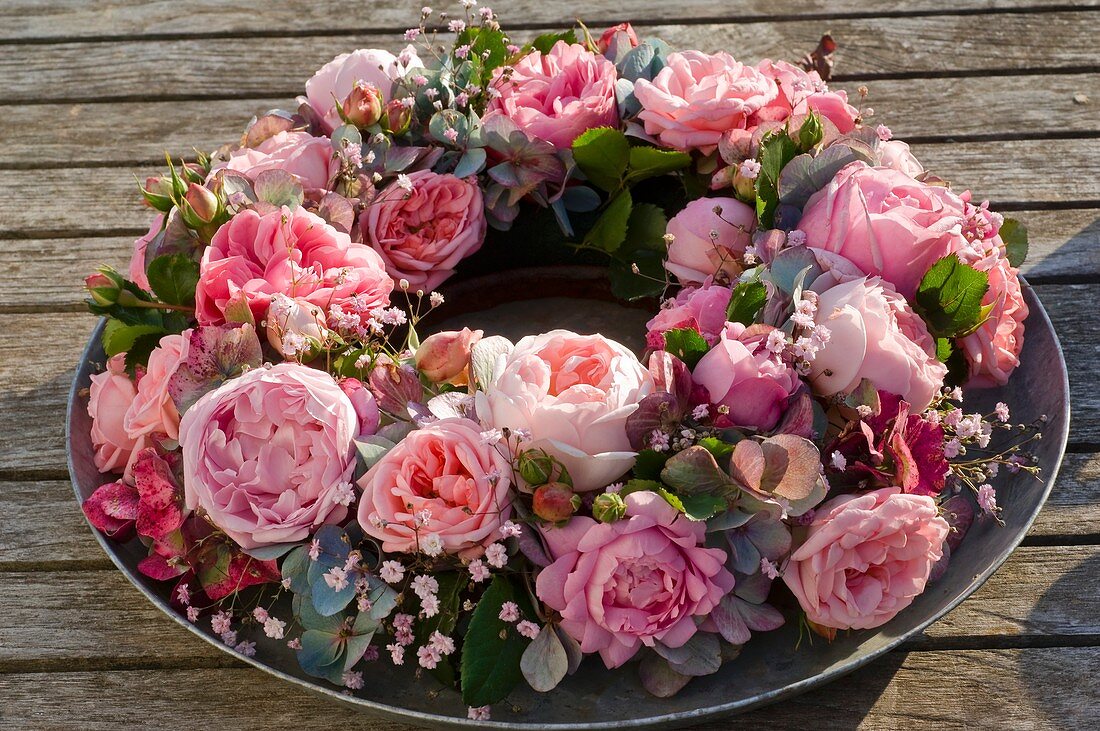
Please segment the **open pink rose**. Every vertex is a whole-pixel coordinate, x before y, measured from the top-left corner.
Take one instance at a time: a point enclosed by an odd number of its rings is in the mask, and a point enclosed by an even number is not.
[[[846,257],[868,275],[879,275],[908,299],[913,296],[921,279],[937,260],[970,244],[961,232],[965,217],[964,200],[945,188],[921,183],[902,172],[884,167],[870,167],[862,162],[853,162],[841,170],[828,184],[809,199],[798,226],[806,235],[807,245],[828,250]]]
[[[247,303],[257,323],[262,321],[267,312],[273,294],[280,293],[292,298],[303,298],[327,311],[333,305],[344,305],[354,296],[360,311],[386,305],[394,283],[387,274],[381,258],[368,246],[352,243],[348,235],[328,225],[322,218],[299,207],[292,210],[284,208],[262,215],[251,209],[242,211],[218,229],[204,253],[200,265],[200,277],[196,292],[196,316],[201,325],[226,323],[225,308],[241,297]]]
[[[261,546],[305,540],[318,526],[343,522],[355,496],[351,481],[356,462],[354,438],[360,431],[360,419],[350,399],[328,373],[293,363],[285,363],[269,368],[255,368],[204,395],[182,415],[179,434],[182,451],[186,508],[204,510],[210,521],[246,550]]]
[[[1000,259],[988,270],[989,288],[982,302],[983,306],[992,306],[989,316],[976,331],[961,339],[959,343],[970,365],[970,385],[981,387],[1004,385],[1018,364],[1024,340],[1024,321],[1030,313],[1023,296],[1017,270],[1008,263],[1007,259]]]
[[[485,120],[502,115],[508,117],[528,136],[543,140],[558,148],[568,149],[576,137],[591,128],[618,125],[618,115],[615,93],[616,71],[613,63],[601,55],[596,55],[581,45],[558,41],[546,55],[536,50],[523,57],[512,68],[512,74],[506,81],[496,80],[494,86],[501,94],[491,100]]]
[[[878,277],[865,277],[844,282],[819,293],[815,322],[829,330],[829,340],[819,351],[811,364],[810,380],[815,392],[825,396],[853,391],[864,378],[870,380],[877,388],[900,396],[911,404],[914,412],[922,412],[942,388],[947,369],[935,356],[935,344],[924,322],[898,293]]]
[[[693,50],[668,54],[666,66],[650,81],[638,79],[633,90],[642,110],[638,115],[647,133],[657,138],[662,145],[682,150],[700,149],[706,155],[716,149],[723,134],[733,130],[744,129],[748,126],[750,117],[778,96],[778,88],[775,82],[755,68],[740,63],[723,51],[712,55]]]
[[[536,582],[536,596],[548,606],[561,613],[561,628],[580,643],[582,652],[599,652],[607,668],[617,668],[633,657],[642,646],[652,647],[657,641],[670,648],[682,647],[697,631],[696,617],[706,617],[734,587],[734,578],[724,567],[726,556],[723,550],[704,548],[705,523],[688,521],[655,492],[633,492],[625,497],[625,518],[610,524],[599,523],[588,517],[574,517],[563,527],[542,530],[554,562],[539,572]]]
[[[912,153],[908,144],[900,140],[887,140],[879,143],[876,148],[877,161],[879,166],[895,170],[913,178],[920,176],[925,171],[923,166]]]
[[[647,324],[647,342],[651,348],[663,349],[664,345],[663,333],[673,329],[689,328],[698,331],[710,345],[716,343],[726,324],[726,313],[732,292],[729,287],[711,284],[706,284],[700,287],[687,287],[680,290],[675,297],[665,300],[657,314]]]
[[[158,213],[154,217],[146,234],[135,240],[132,254],[128,269],[128,278],[144,290],[149,291],[150,287],[146,272],[146,251],[149,244],[160,232],[164,224],[164,213]]]
[[[773,429],[783,414],[790,396],[798,389],[800,383],[797,373],[785,362],[766,348],[768,336],[775,328],[760,324],[747,327],[740,323],[727,323],[721,334],[718,343],[699,360],[692,374],[693,381],[705,388],[713,404],[727,407],[729,425],[767,431]]]
[[[145,373],[138,382],[136,395],[125,416],[124,425],[130,437],[161,435],[171,440],[177,440],[180,415],[168,391],[168,382],[188,356],[191,330],[187,330],[180,334],[165,335],[150,355]]]
[[[385,188],[360,216],[363,240],[371,245],[384,262],[386,269],[395,280],[407,279],[413,291],[433,289],[452,275],[458,262],[479,250],[485,238],[486,226],[482,193],[475,179],[462,179],[452,175],[422,170],[407,175],[413,188],[407,191],[396,183]]]
[[[567,467],[578,492],[602,488],[631,468],[635,457],[626,432],[626,418],[637,409],[639,401],[654,390],[653,380],[648,370],[623,346],[600,335],[580,335],[563,329],[521,339],[509,353],[498,357],[491,380],[475,398],[478,418],[489,427],[528,431],[531,438],[525,448],[544,449]]]
[[[295,176],[306,189],[329,189],[334,178],[340,169],[340,163],[336,157],[330,141],[327,137],[315,137],[306,132],[298,131],[283,131],[266,139],[253,148],[243,148],[233,151],[227,160],[214,166],[212,172],[224,169],[239,172],[253,180],[262,172],[269,170],[283,170]]]
[[[481,555],[485,546],[500,539],[499,527],[511,516],[510,488],[511,460],[486,439],[478,423],[465,419],[451,418],[437,421],[413,431],[381,458],[359,481],[363,493],[358,510],[358,520],[366,533],[381,542],[384,552],[432,552],[428,540],[441,542],[443,552],[469,558]]]
[[[743,270],[743,257],[746,249],[751,243],[751,235],[756,223],[756,213],[751,207],[734,198],[715,197],[697,199],[689,203],[667,223],[667,234],[672,236],[665,268],[679,279],[681,284],[698,285],[711,278],[730,280],[736,278]],[[714,213],[717,208],[721,213]]]
[[[360,49],[350,53],[340,54],[320,69],[305,84],[307,102],[321,121],[322,131],[327,134],[343,124],[337,109],[348,96],[357,82],[364,82],[372,85],[380,91],[386,100],[391,99],[394,82],[403,77],[408,70],[423,65],[410,45],[397,57],[387,51],[379,49]]]
[[[823,626],[840,629],[869,629],[885,624],[924,591],[932,566],[942,557],[942,546],[950,530],[948,523],[939,515],[935,501],[926,495],[903,494],[898,488],[889,487],[866,493],[842,495],[827,502],[818,508],[805,540],[793,553],[782,577],[811,621]]]
[[[847,102],[847,94],[842,90],[831,92],[815,70],[808,72],[799,67],[784,61],[773,61],[766,59],[757,64],[756,68],[765,76],[775,81],[778,87],[778,95],[750,120],[750,127],[766,121],[782,123],[791,118],[803,117],[811,112],[816,112],[839,133],[848,134],[854,129],[859,112]]]
[[[132,438],[125,427],[125,416],[137,394],[136,386],[125,372],[124,362],[125,354],[119,354],[107,360],[107,371],[90,376],[88,413],[92,420],[91,437],[95,450],[94,463],[101,472],[128,472],[133,457],[145,444],[144,437]]]

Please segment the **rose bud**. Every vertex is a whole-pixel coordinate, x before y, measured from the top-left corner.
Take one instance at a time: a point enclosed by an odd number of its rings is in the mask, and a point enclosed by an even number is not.
[[[181,212],[185,223],[192,228],[198,228],[213,221],[219,214],[220,204],[218,196],[208,189],[193,182],[188,184],[187,191],[184,196],[184,200],[181,205]]]
[[[604,493],[597,496],[593,502],[592,511],[593,517],[600,522],[611,523],[618,521],[624,517],[626,510],[626,505],[621,496],[617,493]]]
[[[379,356],[374,367],[369,375],[367,384],[377,401],[378,407],[383,411],[396,415],[401,415],[405,413],[410,402],[419,403],[423,400],[423,389],[416,370],[409,365],[397,364],[385,356]]]
[[[380,412],[376,400],[373,395],[363,382],[358,379],[349,377],[341,380],[338,384],[351,401],[359,418],[360,427],[358,438],[369,436],[376,433],[380,423]]]
[[[529,450],[520,454],[517,461],[519,474],[525,482],[532,486],[538,486],[550,482],[554,469],[554,460],[542,450]]]
[[[103,266],[94,273],[85,278],[85,287],[94,303],[103,306],[109,306],[118,302],[125,281],[120,274],[109,267]]]
[[[412,117],[412,110],[404,105],[400,99],[395,99],[386,104],[384,117],[380,120],[386,130],[394,135],[399,135],[407,131],[411,123]]]
[[[639,45],[639,40],[630,23],[620,23],[605,30],[597,42],[597,47],[600,52],[609,58],[614,59],[629,50]]]
[[[342,116],[346,122],[362,129],[378,123],[382,116],[384,100],[382,95],[378,88],[372,84],[358,80],[342,104]]]
[[[321,308],[303,299],[292,299],[281,294],[275,294],[272,298],[265,318],[266,322],[268,343],[288,360],[310,360],[318,355],[327,339],[327,332],[325,316]]]
[[[464,328],[460,331],[449,331],[433,334],[424,340],[415,353],[415,365],[431,383],[448,383],[458,386],[468,385],[469,381],[469,366],[472,347],[483,337],[483,331]]]
[[[165,177],[148,177],[141,189],[142,194],[146,204],[155,209],[162,212],[168,212],[174,207],[172,181]]]
[[[566,483],[552,482],[540,486],[535,491],[533,497],[533,510],[538,517],[548,522],[557,523],[568,520],[581,505],[581,499]]]

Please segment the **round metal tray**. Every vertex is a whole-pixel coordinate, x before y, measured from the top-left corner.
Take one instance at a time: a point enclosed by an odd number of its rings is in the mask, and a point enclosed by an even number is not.
[[[1066,367],[1056,335],[1033,290],[1024,283],[1024,294],[1030,310],[1022,364],[1004,389],[967,393],[966,409],[989,411],[997,400],[1011,405],[1014,422],[1048,416],[1042,440],[1034,445],[1043,471],[1040,480],[1023,473],[998,477],[997,484],[1005,527],[988,520],[977,520],[943,576],[892,621],[875,630],[840,633],[834,641],[802,642],[796,650],[798,631],[793,622],[774,632],[754,636],[737,659],[725,664],[717,674],[694,680],[673,699],[656,699],[642,689],[631,666],[611,673],[592,657],[550,694],[538,694],[521,685],[506,702],[494,706],[492,722],[469,721],[458,693],[443,689],[431,678],[415,679],[411,667],[396,668],[383,660],[365,666],[365,688],[350,694],[301,672],[293,652],[282,643],[256,635],[257,656],[246,659],[221,643],[205,618],[193,625],[168,606],[169,582],[156,582],[141,575],[135,567],[146,551],[137,540],[121,546],[92,531],[114,563],[146,597],[185,628],[265,672],[379,716],[425,726],[530,729],[573,729],[669,727],[695,723],[785,699],[840,677],[874,660],[924,629],[973,593],[1007,558],[1023,538],[1043,504],[1057,476],[1068,434],[1069,392]],[[607,301],[606,273],[580,266],[517,271],[465,280],[448,289],[449,319],[432,324],[440,330],[465,325],[514,338],[558,327],[601,332],[639,350],[650,311]],[[90,376],[105,362],[99,339],[102,324],[93,334],[76,373],[69,399],[67,429],[70,471],[77,499],[80,503],[109,478],[94,468],[85,395]],[[279,615],[290,618],[289,606],[275,609]]]

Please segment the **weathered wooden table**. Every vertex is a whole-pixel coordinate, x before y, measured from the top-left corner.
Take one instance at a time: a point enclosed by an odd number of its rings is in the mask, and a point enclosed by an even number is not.
[[[250,669],[173,624],[134,590],[95,544],[73,498],[65,467],[63,404],[74,366],[95,320],[81,311],[81,278],[98,261],[121,265],[151,216],[140,206],[134,179],[159,170],[165,149],[177,157],[236,138],[251,113],[288,104],[314,70],[339,52],[363,46],[395,46],[421,5],[410,1],[253,3],[81,0],[2,0],[0,18],[0,310],[0,728],[173,728],[392,728]],[[676,46],[729,51],[741,59],[796,58],[828,30],[840,41],[838,85],[849,90],[866,83],[879,116],[931,169],[1027,222],[1033,242],[1027,271],[1063,340],[1073,389],[1073,419],[1069,453],[1054,493],[1023,546],[981,591],[904,648],[845,679],[779,707],[756,711],[736,721],[751,727],[895,727],[1100,728],[1100,316],[1100,3],[999,0],[922,0],[751,0],[747,2],[616,0],[506,0],[496,5],[515,34],[562,25],[578,14],[594,29],[624,19]]]

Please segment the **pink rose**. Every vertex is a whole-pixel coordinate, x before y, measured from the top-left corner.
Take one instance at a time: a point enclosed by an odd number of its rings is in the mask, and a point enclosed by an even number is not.
[[[561,615],[561,628],[580,643],[582,652],[599,652],[607,668],[617,668],[633,657],[643,645],[652,647],[657,641],[670,648],[682,647],[697,631],[696,617],[706,617],[734,587],[734,577],[723,567],[727,556],[723,550],[704,548],[705,523],[688,521],[655,492],[632,492],[624,498],[627,507],[624,519],[606,525],[587,517],[574,517],[563,527],[542,530],[554,562],[539,572],[535,585],[538,598]]]
[[[164,336],[149,357],[145,373],[137,383],[136,395],[125,415],[124,426],[128,434],[135,439],[142,436],[162,435],[171,440],[177,440],[179,435],[178,429],[180,416],[175,404],[168,391],[168,382],[188,356],[191,330],[187,330],[180,334],[172,334]]]
[[[483,331],[464,328],[460,331],[450,331],[435,333],[427,337],[416,351],[415,356],[416,367],[432,383],[448,383],[459,386],[467,385],[472,347],[483,337]]]
[[[413,292],[418,289],[431,290],[452,275],[458,262],[479,250],[485,238],[486,226],[482,193],[475,179],[462,179],[451,175],[422,170],[407,175],[413,187],[407,191],[395,183],[386,188],[362,213],[359,220],[365,242],[369,243],[384,262],[386,269],[395,280],[407,279]]]
[[[238,172],[253,180],[262,172],[269,170],[283,170],[295,176],[305,189],[328,189],[340,168],[340,162],[336,157],[330,141],[327,137],[315,137],[306,132],[298,131],[283,131],[264,140],[254,148],[243,148],[233,151],[227,160],[214,166],[211,173],[226,169]]]
[[[911,151],[908,144],[899,140],[890,140],[879,142],[876,150],[878,165],[900,172],[909,177],[916,178],[925,172],[923,165],[918,161]]]
[[[629,49],[639,46],[639,40],[630,22],[623,22],[607,28],[596,42],[596,46],[600,53],[604,54],[612,59],[618,58],[620,53],[624,54]]]
[[[149,291],[150,287],[146,272],[146,251],[149,244],[160,232],[164,224],[164,213],[158,213],[153,219],[147,233],[135,241],[133,251],[129,265],[129,279],[144,290]]]
[[[92,442],[95,449],[94,462],[100,472],[129,472],[133,457],[145,446],[145,439],[141,437],[132,438],[124,426],[126,414],[138,393],[135,384],[126,374],[124,364],[125,354],[118,354],[107,360],[107,371],[92,375],[90,379],[88,413],[92,420],[91,433]]]
[[[877,277],[865,277],[841,283],[819,293],[815,321],[829,330],[829,340],[819,351],[811,364],[810,381],[816,393],[826,396],[853,391],[865,377],[878,388],[900,396],[911,404],[914,412],[922,412],[942,388],[947,369],[935,356],[935,344],[924,322],[898,293]]]
[[[647,342],[651,348],[660,349],[664,347],[663,333],[673,329],[689,328],[698,331],[710,345],[716,343],[726,324],[726,313],[732,293],[730,288],[712,284],[706,284],[700,288],[690,287],[680,290],[675,297],[665,300],[657,314],[647,324]]]
[[[942,546],[951,528],[938,513],[935,501],[929,496],[902,493],[898,488],[890,487],[866,493],[843,495],[828,501],[818,508],[804,541],[791,556],[783,575],[784,580],[811,621],[823,626],[840,629],[869,629],[885,624],[924,591],[932,566],[942,557]]]
[[[338,384],[351,401],[359,420],[359,427],[357,433],[357,438],[362,438],[373,435],[377,432],[380,423],[381,415],[377,402],[373,394],[363,382],[355,378],[345,378],[340,380]]]
[[[201,397],[182,417],[179,433],[183,454],[185,502],[188,509],[202,508],[209,520],[244,549],[305,540],[318,526],[343,522],[355,493],[351,481],[356,463],[354,440],[360,429],[359,418],[350,399],[328,373],[293,363],[285,363],[271,367],[252,369]]]
[[[970,385],[981,387],[1003,386],[1018,363],[1024,340],[1024,321],[1030,313],[1024,300],[1017,270],[1010,265],[1006,259],[1000,259],[988,270],[989,288],[982,302],[983,306],[993,305],[988,317],[975,332],[961,339],[959,343],[970,365]]]
[[[581,45],[558,41],[547,54],[534,50],[517,62],[509,79],[501,82],[499,74],[492,84],[502,93],[490,101],[484,120],[503,115],[529,136],[546,141],[557,148],[568,149],[576,138],[588,129],[604,126],[618,126],[618,112],[614,89],[617,77],[614,64],[603,56],[594,54]]]
[[[359,480],[363,493],[358,510],[358,519],[365,533],[380,541],[384,552],[415,552],[424,548],[428,536],[437,536],[444,552],[468,558],[479,556],[487,545],[500,539],[499,527],[511,516],[510,491],[512,468],[509,458],[488,443],[477,423],[466,419],[453,418],[437,421],[413,431],[394,447]]]
[[[756,213],[751,207],[734,198],[715,197],[697,199],[689,203],[669,221],[666,232],[674,238],[669,245],[665,268],[679,279],[682,285],[700,285],[709,278],[734,279],[743,271],[743,259],[746,248],[751,244],[751,235],[756,223]],[[720,215],[713,211],[720,208]]]
[[[693,381],[705,388],[713,404],[729,407],[728,418],[730,425],[767,431],[775,427],[784,412],[790,396],[798,389],[800,382],[797,373],[785,362],[766,348],[768,336],[775,328],[759,324],[746,328],[742,323],[727,323],[721,334],[718,343],[699,360],[692,374]]]
[[[867,274],[880,276],[907,298],[913,297],[921,279],[938,259],[969,245],[961,230],[965,217],[964,200],[945,188],[926,185],[901,172],[883,167],[870,167],[862,162],[853,162],[842,169],[826,187],[814,194],[807,203],[798,226],[806,235],[807,245],[828,250],[846,257]]]
[[[580,335],[563,329],[521,339],[510,353],[499,355],[490,382],[476,396],[477,417],[487,426],[529,431],[531,439],[524,448],[543,449],[567,466],[577,492],[602,488],[631,468],[635,457],[626,432],[626,418],[637,409],[639,402],[655,388],[650,373],[627,348],[600,335]]]
[[[848,104],[846,92],[829,90],[816,71],[808,72],[790,63],[765,59],[757,64],[757,69],[765,76],[775,81],[778,88],[777,96],[750,121],[750,128],[766,121],[782,123],[791,118],[801,118],[814,111],[834,127],[841,134],[849,134],[854,128],[860,111]]]
[[[708,55],[698,51],[669,53],[666,66],[650,81],[638,79],[633,90],[642,110],[638,116],[643,122],[646,133],[657,138],[662,145],[682,150],[700,149],[706,155],[715,150],[723,134],[731,130],[746,129],[751,116],[777,97],[778,88],[775,82],[753,67],[741,64],[724,52]]]
[[[341,54],[318,70],[305,86],[308,103],[320,120],[322,130],[326,135],[343,124],[337,109],[352,91],[357,82],[371,84],[380,91],[385,99],[390,100],[395,82],[403,77],[409,69],[421,67],[422,63],[410,45],[397,58],[387,51],[379,49],[360,49],[350,53]]]
[[[324,220],[300,207],[293,209],[284,208],[262,215],[251,209],[240,212],[217,230],[200,263],[200,277],[196,292],[196,315],[201,325],[224,324],[226,307],[242,296],[257,322],[263,321],[273,294],[280,293],[293,298],[302,298],[326,310],[333,305],[345,305],[354,296],[361,311],[387,305],[393,282],[386,273],[382,259],[368,246],[352,243],[348,235],[328,225]]]

